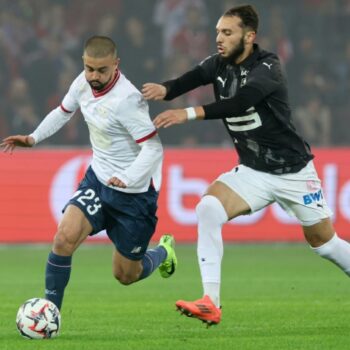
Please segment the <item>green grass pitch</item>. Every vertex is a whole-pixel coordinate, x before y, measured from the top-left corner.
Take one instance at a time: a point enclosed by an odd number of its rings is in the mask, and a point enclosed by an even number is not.
[[[157,271],[148,279],[129,286],[122,286],[113,279],[111,271],[111,246],[97,246],[85,245],[78,250],[73,259],[73,268],[62,311],[62,327],[60,336],[52,340],[26,340],[18,334],[15,325],[15,315],[20,304],[31,297],[42,296],[45,264],[49,246],[0,247],[0,350],[40,349],[61,350],[108,350],[142,350],[243,349],[287,349],[300,350],[350,349],[350,281],[346,275],[330,263],[318,257],[304,244],[238,245],[226,243],[223,267],[222,299],[223,317],[221,324],[207,329],[200,321],[182,316],[175,311],[174,302],[178,299],[197,299],[202,293],[195,245],[177,245],[179,264],[176,274],[168,279],[162,279]]]

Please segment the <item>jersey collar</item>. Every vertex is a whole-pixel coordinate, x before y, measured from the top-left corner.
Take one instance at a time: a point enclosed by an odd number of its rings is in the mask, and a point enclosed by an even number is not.
[[[117,69],[114,77],[111,82],[108,83],[103,90],[97,91],[99,90],[92,89],[92,92],[95,98],[100,97],[106,94],[114,87],[116,83],[119,79],[120,75],[120,71]]]
[[[260,53],[260,48],[258,44],[254,43],[253,46],[253,53],[249,55],[246,59],[239,64],[239,66],[244,66],[242,67],[247,68],[249,67],[256,61]]]

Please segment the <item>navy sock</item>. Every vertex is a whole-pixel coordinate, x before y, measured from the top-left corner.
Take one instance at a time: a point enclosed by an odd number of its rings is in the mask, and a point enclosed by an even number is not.
[[[147,277],[165,260],[167,256],[167,252],[165,248],[161,246],[157,246],[156,248],[147,250],[142,260],[143,270],[140,276],[139,280],[143,279]]]
[[[68,283],[70,277],[72,256],[60,256],[50,252],[47,263],[46,267],[45,290],[46,299],[51,301],[60,309],[61,309],[64,293],[65,288]]]

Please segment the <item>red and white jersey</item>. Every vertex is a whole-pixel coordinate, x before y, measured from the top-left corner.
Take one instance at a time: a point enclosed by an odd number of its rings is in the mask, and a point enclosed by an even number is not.
[[[118,188],[118,190],[126,192],[146,192],[152,179],[157,191],[160,186],[161,178],[162,150],[156,130],[149,116],[148,105],[141,94],[121,72],[117,71],[115,78],[101,91],[93,90],[88,83],[83,71],[73,82],[61,105],[61,109],[67,116],[71,116],[79,107],[89,128],[90,140],[92,145],[93,155],[91,166],[99,180],[105,184],[113,175],[129,184],[126,189]],[[152,156],[153,160],[143,163],[147,168],[145,174],[140,178],[135,174],[128,174],[128,170],[135,161],[141,150],[142,143],[151,139],[161,147],[156,148],[156,154]],[[129,181],[131,177],[135,181]]]

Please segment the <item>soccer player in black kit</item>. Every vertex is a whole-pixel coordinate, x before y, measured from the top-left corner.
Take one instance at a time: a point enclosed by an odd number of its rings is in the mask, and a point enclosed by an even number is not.
[[[142,92],[146,99],[161,100],[170,100],[201,85],[213,84],[216,102],[207,105],[166,111],[158,115],[154,120],[154,124],[159,128],[194,120],[222,119],[239,155],[239,164],[230,171],[219,176],[209,187],[196,208],[198,220],[198,242],[197,251],[203,286],[204,296],[193,302],[180,300],[176,302],[177,309],[188,316],[194,317],[210,325],[219,323],[221,319],[220,298],[221,266],[223,247],[221,228],[224,223],[240,215],[252,213],[276,202],[290,214],[295,216],[302,226],[304,235],[312,250],[339,266],[346,274],[350,276],[350,244],[338,237],[335,232],[330,218],[332,214],[325,201],[320,182],[312,161],[313,157],[309,146],[296,131],[292,122],[286,83],[277,55],[263,50],[254,43],[258,27],[258,16],[254,8],[248,4],[229,9],[218,21],[216,42],[218,53],[207,58],[192,70],[177,78],[161,84],[149,83],[144,84]]]

